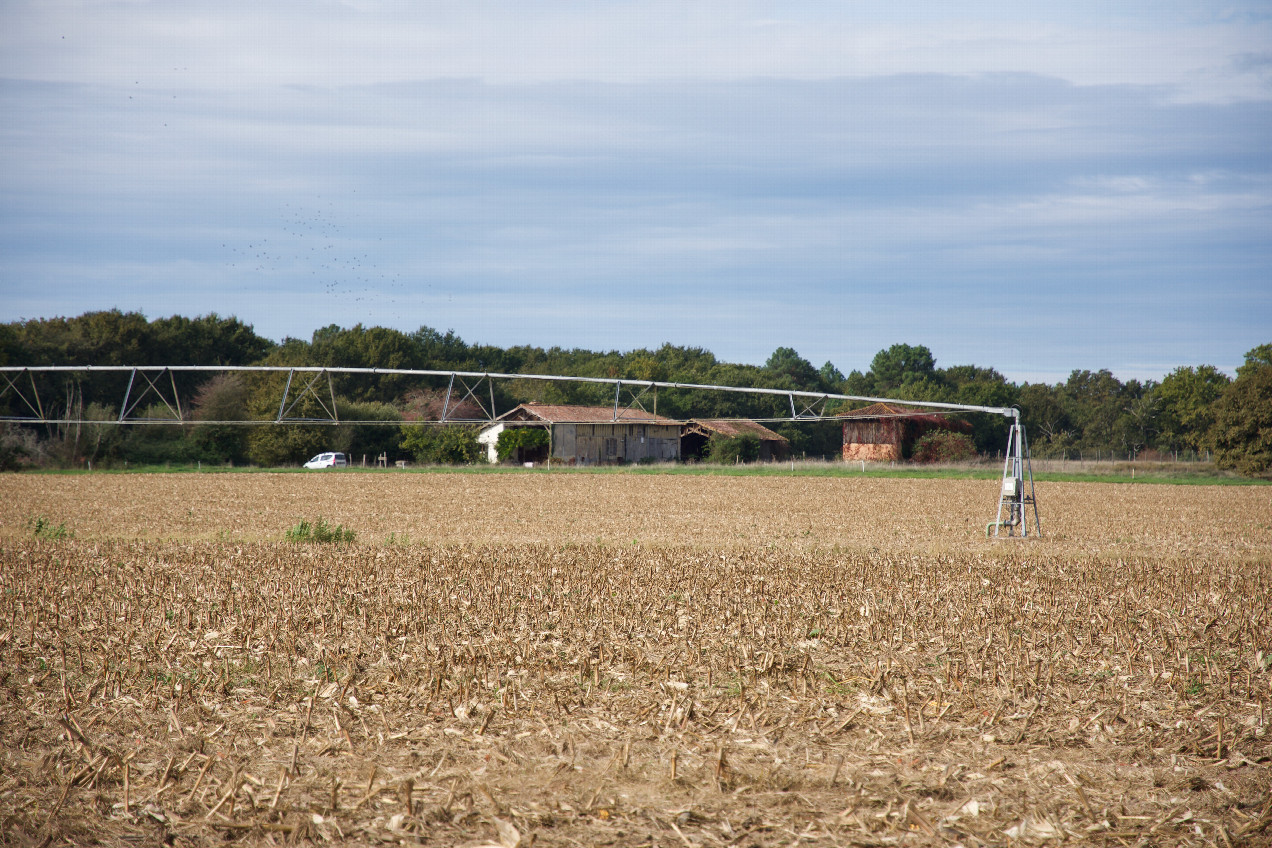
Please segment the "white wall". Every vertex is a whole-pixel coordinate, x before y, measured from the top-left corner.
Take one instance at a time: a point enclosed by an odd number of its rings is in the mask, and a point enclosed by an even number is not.
[[[504,423],[499,423],[485,429],[480,432],[477,438],[478,442],[486,446],[488,461],[493,464],[498,464],[497,443],[500,434],[505,428]]]

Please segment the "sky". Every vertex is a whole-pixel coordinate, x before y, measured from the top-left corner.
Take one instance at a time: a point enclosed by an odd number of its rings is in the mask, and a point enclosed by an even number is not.
[[[1272,4],[1245,2],[730,2],[502,2],[3,0],[0,4],[0,322],[115,308],[158,316],[234,315],[275,341],[333,324],[452,330],[471,343],[628,351],[670,343],[708,349],[723,361],[762,364],[777,347],[792,347],[812,363],[866,371],[877,351],[897,343],[928,346],[940,365],[992,366],[1015,382],[1062,382],[1074,369],[1109,369],[1121,379],[1158,379],[1179,366],[1210,364],[1232,374],[1252,347],[1272,341]]]

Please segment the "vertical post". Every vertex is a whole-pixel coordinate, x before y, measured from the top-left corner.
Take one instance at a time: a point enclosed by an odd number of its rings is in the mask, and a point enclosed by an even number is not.
[[[621,389],[622,383],[619,379],[616,383],[616,387],[614,403],[613,421],[617,423],[618,417],[619,405],[621,393]]]
[[[485,376],[488,384],[490,395],[490,411],[489,416],[492,423],[496,417],[496,407],[493,386],[493,381],[488,372]]]
[[[46,417],[43,410],[41,401],[39,397],[37,384],[34,379],[34,373],[27,368],[27,372],[31,382],[33,395],[38,416],[42,421]]]
[[[169,373],[173,392],[173,400],[178,421],[184,421],[184,417],[181,409],[180,400],[175,382],[175,372],[169,369]]]
[[[446,422],[448,413],[449,405],[452,393],[455,375],[452,371],[449,382],[441,418],[442,423]]]
[[[294,368],[288,371],[288,375],[280,405],[278,415],[275,423],[281,423],[286,406],[287,399],[294,374]]]
[[[1001,483],[999,503],[996,518],[993,525],[995,538],[999,537],[999,531],[1003,524],[1003,507],[1009,497],[1006,490],[1009,478],[1013,443],[1016,435],[1014,419],[1009,431],[1009,439],[1004,458],[1004,465]],[[1007,521],[1010,523],[1010,513]]]
[[[130,399],[131,392],[137,371],[134,367],[130,373],[130,377],[122,405],[120,409],[119,422],[123,422],[127,416],[128,410],[128,403]]]
[[[1029,501],[1033,504],[1034,519],[1036,535],[1041,537],[1041,531],[1036,494],[1032,472],[1031,457],[1023,425],[1020,425],[1020,439],[1026,465],[1025,468],[1029,478]],[[1022,526],[1027,535],[1028,518],[1022,514]]]
[[[331,415],[334,423],[337,424],[339,423],[337,406],[334,391],[334,387],[331,373],[328,369],[327,373],[329,393],[331,402]]]

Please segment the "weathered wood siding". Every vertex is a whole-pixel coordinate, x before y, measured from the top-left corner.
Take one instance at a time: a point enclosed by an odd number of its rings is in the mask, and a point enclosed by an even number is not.
[[[662,461],[675,461],[679,456],[680,442],[678,425],[663,425],[621,422],[608,424],[558,424],[553,427],[553,457],[578,465],[591,465],[622,462],[638,462],[643,459]]]
[[[848,461],[886,461],[901,460],[903,451],[904,426],[897,419],[867,419],[858,421],[846,421],[843,427],[843,460]]]

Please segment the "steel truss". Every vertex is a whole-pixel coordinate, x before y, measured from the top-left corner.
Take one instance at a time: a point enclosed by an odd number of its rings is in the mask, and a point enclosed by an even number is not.
[[[80,418],[47,416],[39,394],[36,375],[61,373],[78,374],[129,373],[129,378],[117,420],[91,423],[208,425],[319,424],[386,424],[382,421],[339,421],[332,375],[397,376],[446,379],[448,383],[441,421],[407,422],[424,425],[493,423],[498,417],[494,390],[495,380],[520,380],[613,385],[613,422],[636,419],[635,411],[650,415],[644,401],[651,400],[652,414],[656,415],[658,390],[721,391],[786,398],[791,417],[758,419],[767,422],[832,420],[826,409],[830,401],[899,404],[936,414],[977,413],[999,415],[1012,419],[997,520],[986,527],[996,538],[1003,527],[1011,537],[1018,527],[1023,538],[1030,534],[1026,506],[1033,506],[1035,533],[1041,534],[1028,449],[1019,409],[753,387],[554,375],[383,368],[329,367],[165,365],[157,366],[54,366],[0,366],[0,400],[12,396],[23,413],[0,416],[0,421],[28,424],[63,425],[89,423]],[[287,374],[276,417],[272,420],[216,421],[189,418],[178,397],[176,375],[180,373],[238,374]],[[171,417],[143,419],[136,414],[142,402],[153,395]],[[326,417],[298,417],[291,415],[304,400],[311,398]],[[469,400],[482,411],[483,418],[462,418],[451,415]]]
[[[652,398],[655,411],[658,389],[731,392],[787,398],[792,415],[765,421],[827,420],[827,402],[842,400],[903,405],[944,414],[978,412],[1018,419],[1019,411],[1011,408],[751,387],[556,375],[349,367],[225,366],[169,365],[156,366],[0,366],[0,400],[11,394],[32,414],[0,416],[0,420],[32,424],[64,424],[85,423],[79,418],[50,418],[45,414],[35,379],[38,374],[65,373],[91,374],[129,373],[129,380],[117,424],[161,423],[182,424],[343,423],[374,424],[379,421],[338,421],[332,375],[399,376],[448,379],[449,383],[441,423],[489,423],[498,417],[494,397],[494,381],[503,380],[585,383],[614,386],[613,421],[621,421],[628,412],[638,409],[646,413],[643,398]],[[175,383],[177,373],[275,373],[287,375],[277,415],[273,420],[231,421],[191,420],[180,406]],[[170,418],[139,418],[135,414],[142,400],[153,394],[171,414]],[[327,417],[294,417],[290,415],[305,398],[313,398]],[[485,418],[455,418],[448,413],[470,399],[483,411]],[[169,397],[162,383],[166,374],[173,396]],[[484,387],[488,392],[488,399],[482,396]],[[141,389],[134,397],[134,385]]]

